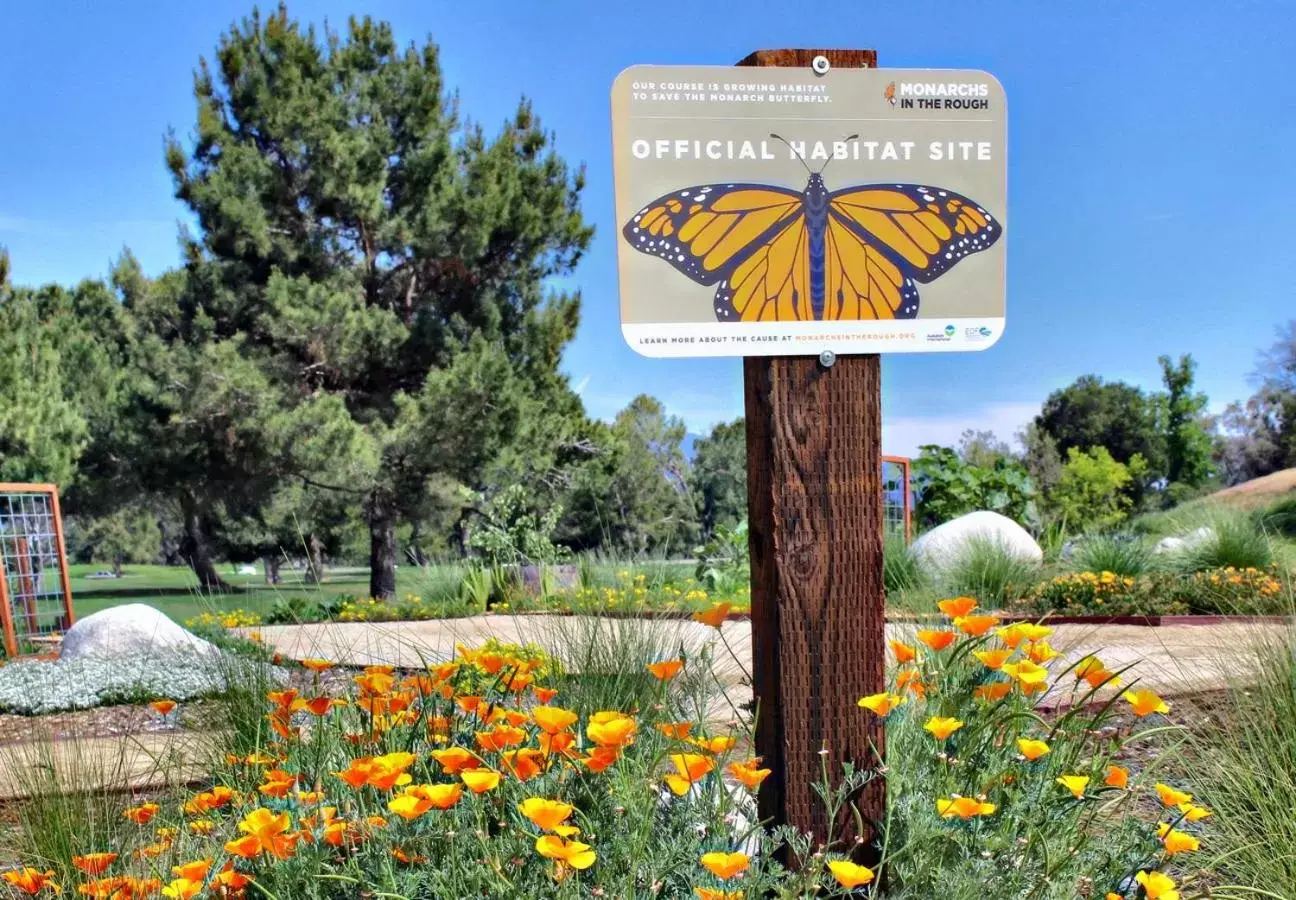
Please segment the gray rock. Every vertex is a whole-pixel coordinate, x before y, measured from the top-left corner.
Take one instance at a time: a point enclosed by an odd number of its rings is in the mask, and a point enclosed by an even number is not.
[[[1044,555],[1039,545],[1023,527],[1003,515],[990,511],[978,511],[961,516],[943,524],[922,535],[912,543],[912,552],[931,568],[938,570],[951,566],[973,541],[987,541],[997,543],[1010,553],[1026,561],[1041,562]]]
[[[60,660],[71,660],[95,658],[102,659],[156,655],[195,654],[201,657],[215,657],[220,651],[212,644],[195,636],[157,610],[144,604],[127,604],[102,610],[76,622],[64,635],[60,651]]]
[[[1154,546],[1154,552],[1160,554],[1181,552],[1193,549],[1216,537],[1216,531],[1210,526],[1203,526],[1177,536],[1170,536],[1162,539]]]

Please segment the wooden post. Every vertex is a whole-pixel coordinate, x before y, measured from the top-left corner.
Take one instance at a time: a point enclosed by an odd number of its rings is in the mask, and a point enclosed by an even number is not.
[[[8,588],[8,577],[3,552],[4,547],[0,546],[0,628],[2,628],[5,650],[8,656],[16,657],[19,651],[12,616],[12,610]]]
[[[59,630],[65,630],[75,624],[75,615],[73,607],[63,525],[61,517],[61,508],[57,486],[51,486],[51,513],[53,521],[53,532],[55,537],[57,557],[59,561],[60,585],[63,595],[64,613]]]
[[[748,357],[744,362],[748,465],[749,530],[752,568],[753,681],[757,701],[756,746],[771,773],[759,792],[759,814],[775,824],[789,823],[820,841],[874,837],[868,823],[881,821],[886,793],[879,778],[852,801],[866,823],[864,835],[857,834],[850,813],[833,823],[811,785],[822,781],[824,769],[835,784],[840,783],[844,761],[872,769],[884,747],[880,720],[857,707],[858,698],[884,689],[883,503],[881,461],[880,358],[876,355],[841,356],[828,368],[815,357]],[[804,67],[808,77],[813,57],[823,54],[834,68],[874,67],[875,51],[783,50],[753,52],[738,65]],[[867,844],[840,848],[868,861]]]

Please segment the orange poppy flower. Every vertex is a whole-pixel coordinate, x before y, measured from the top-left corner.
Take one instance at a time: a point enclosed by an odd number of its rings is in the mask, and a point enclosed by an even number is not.
[[[557,707],[545,706],[537,706],[531,710],[531,717],[542,730],[549,734],[555,734],[565,730],[578,721],[578,715],[571,711]]]
[[[539,776],[545,769],[545,754],[540,750],[533,748],[520,748],[520,749],[504,751],[501,755],[501,761],[504,769],[520,781],[526,781]]]
[[[955,632],[923,629],[918,631],[916,635],[917,639],[934,651],[938,652],[948,647],[957,639]]]
[[[145,825],[152,820],[160,809],[158,804],[150,802],[146,802],[137,806],[129,808],[123,811],[123,817],[138,825]]]
[[[327,660],[315,658],[308,658],[301,661],[302,666],[310,671],[318,674],[333,668],[333,663]]]
[[[156,712],[163,717],[168,716],[177,706],[175,700],[165,699],[153,701],[148,705]]]
[[[592,716],[586,728],[586,733],[595,744],[604,747],[623,747],[632,742],[637,726],[635,720],[619,712],[598,712]]]
[[[595,746],[586,757],[581,758],[580,762],[592,771],[597,772],[602,772],[615,763],[620,757],[620,748]]]
[[[953,621],[954,626],[964,634],[975,637],[979,637],[984,635],[999,622],[999,616],[987,614],[985,615],[970,615],[957,617]]]
[[[682,796],[688,792],[692,784],[698,781],[715,769],[715,760],[711,757],[703,754],[671,754],[670,759],[677,772],[665,776],[665,781],[672,792],[678,796]]]
[[[762,781],[771,774],[771,769],[759,768],[761,757],[754,757],[744,762],[738,761],[730,763],[727,770],[731,775],[746,787],[753,790],[759,787]]]
[[[684,664],[682,659],[674,659],[648,664],[645,668],[656,678],[662,681],[667,681],[677,676],[681,671]]]
[[[750,861],[747,855],[740,852],[729,853],[719,852],[710,852],[702,856],[700,860],[702,866],[718,878],[722,880],[728,880],[744,872],[749,866]]]
[[[891,640],[889,644],[898,663],[902,664],[914,661],[917,656],[916,648],[897,640]]]
[[[578,841],[568,841],[555,835],[544,835],[537,839],[535,846],[537,853],[546,858],[553,859],[577,870],[589,868],[596,860],[596,854],[589,845]]]
[[[952,619],[968,615],[978,606],[978,602],[975,598],[963,596],[940,601],[937,605],[944,614]]]
[[[714,603],[706,610],[693,614],[692,619],[701,623],[719,629],[727,618],[732,609],[732,604],[727,603]]]
[[[480,758],[470,751],[464,748],[456,746],[432,751],[431,755],[440,765],[447,774],[454,775],[466,769],[475,767],[481,764]]]
[[[532,690],[537,700],[542,704],[549,704],[558,694],[558,689],[537,686],[533,684]]]
[[[1013,686],[1011,682],[994,682],[976,687],[973,692],[976,699],[988,702],[996,702],[1001,700],[1011,692]]]
[[[670,723],[659,723],[655,726],[659,732],[670,739],[679,740],[683,740],[687,738],[694,723],[692,722],[674,722]]]
[[[82,872],[91,876],[100,875],[120,857],[117,853],[105,852],[99,852],[72,857],[73,865]]]
[[[451,808],[459,802],[462,796],[462,786],[458,784],[421,784],[407,787],[404,793],[413,795],[425,800],[434,808],[444,810]]]
[[[465,769],[459,773],[461,779],[470,790],[477,794],[481,794],[492,790],[499,786],[501,777],[500,772],[487,768]]]
[[[566,821],[574,811],[574,807],[564,802],[536,797],[529,797],[517,806],[521,813],[541,830],[552,831]]]

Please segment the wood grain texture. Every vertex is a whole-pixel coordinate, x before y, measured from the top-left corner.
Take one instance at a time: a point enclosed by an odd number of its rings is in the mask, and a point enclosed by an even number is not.
[[[843,356],[827,369],[814,357],[765,357],[744,359],[748,465],[749,530],[752,567],[753,678],[757,704],[756,745],[771,771],[759,794],[760,817],[813,832],[818,841],[872,839],[872,830],[857,836],[850,814],[832,824],[812,785],[822,781],[823,763],[834,783],[840,782],[843,763],[852,762],[859,768],[875,768],[885,744],[880,720],[856,706],[858,698],[884,689],[883,505],[881,467],[880,359],[877,355]],[[807,66],[821,52],[836,67],[876,65],[874,51],[770,50],[752,53],[741,65]],[[879,778],[853,800],[865,823],[881,821],[886,793]],[[866,862],[870,855],[867,843],[855,845],[856,855]]]

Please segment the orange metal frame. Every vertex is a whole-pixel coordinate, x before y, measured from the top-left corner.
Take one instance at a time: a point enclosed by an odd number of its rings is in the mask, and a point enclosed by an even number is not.
[[[904,490],[903,494],[904,526],[906,541],[911,540],[912,494],[910,486],[910,459],[905,457],[882,455],[882,462],[895,464],[901,467],[903,471],[903,482]]]
[[[75,622],[60,504],[57,486],[52,484],[24,484],[0,482],[0,493],[48,494],[60,569],[60,585],[64,602],[64,622],[68,628]],[[2,627],[5,650],[10,657],[19,655],[19,649],[8,588],[8,574],[5,569],[3,555],[0,555],[0,627]],[[32,595],[30,564],[27,556],[25,537],[16,539],[19,580],[24,583],[23,593],[27,596],[24,610],[29,635],[36,632],[36,612]]]

